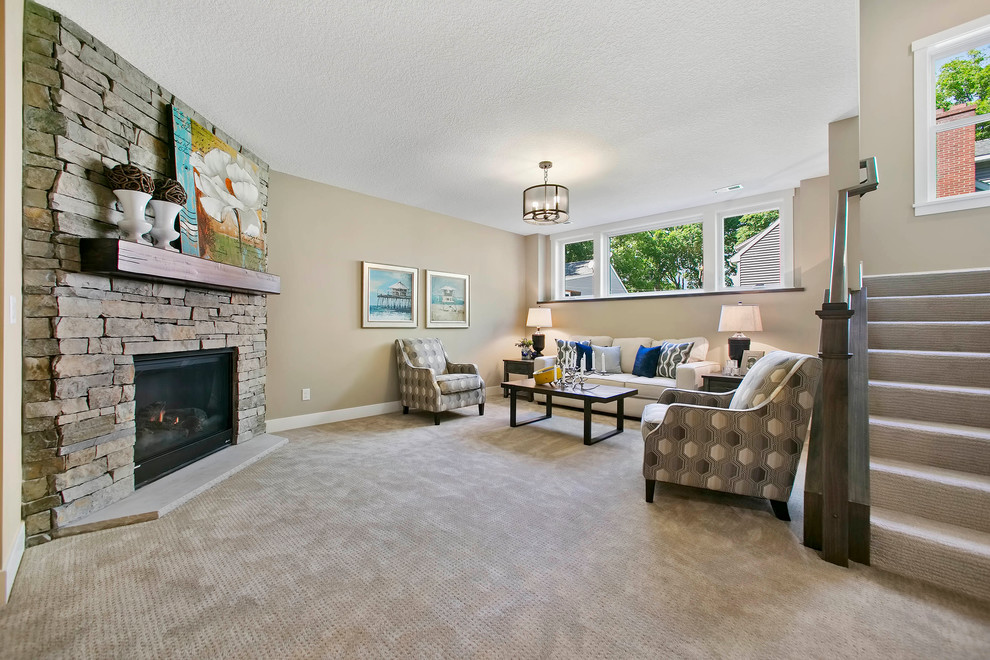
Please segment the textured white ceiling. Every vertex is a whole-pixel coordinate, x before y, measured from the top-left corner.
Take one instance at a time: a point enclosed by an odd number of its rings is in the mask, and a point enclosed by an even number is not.
[[[742,182],[741,196],[793,186],[801,179],[827,173],[827,123],[857,114],[857,0],[675,0],[544,0],[338,0],[42,0],[45,4],[72,19],[268,162],[275,170],[524,234],[535,230],[521,221],[521,189],[543,181],[538,161],[553,160],[550,180],[570,187],[572,229],[711,202],[716,188]]]

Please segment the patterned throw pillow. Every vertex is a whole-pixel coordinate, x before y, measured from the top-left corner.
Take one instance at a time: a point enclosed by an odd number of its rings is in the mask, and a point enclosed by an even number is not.
[[[557,364],[562,368],[572,368],[578,365],[579,355],[577,347],[579,343],[590,347],[590,342],[578,342],[561,340],[557,339]],[[588,362],[586,367],[590,369],[590,364],[591,354],[587,353]]]
[[[676,378],[676,369],[678,365],[687,362],[695,342],[680,343],[682,344],[665,343],[661,346],[661,350],[656,375],[665,378]]]
[[[616,373],[621,373],[621,350],[619,346],[607,347],[592,345],[594,371],[605,374]]]
[[[649,348],[640,345],[636,356],[632,374],[638,376],[651,378],[657,375],[658,366],[658,362],[664,346]]]

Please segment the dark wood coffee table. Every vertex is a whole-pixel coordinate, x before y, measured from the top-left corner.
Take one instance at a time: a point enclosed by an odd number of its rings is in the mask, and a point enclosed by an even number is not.
[[[591,445],[623,432],[624,428],[624,399],[637,394],[638,390],[634,389],[602,385],[592,385],[585,389],[578,387],[560,388],[547,384],[537,385],[534,378],[516,381],[505,381],[500,385],[510,392],[510,427],[521,426],[552,418],[552,401],[554,397],[577,399],[584,402],[584,445]],[[595,437],[591,437],[592,409],[593,403],[608,403],[616,401],[616,429]],[[517,396],[519,392],[546,395],[545,415],[535,418],[519,422],[516,415]]]

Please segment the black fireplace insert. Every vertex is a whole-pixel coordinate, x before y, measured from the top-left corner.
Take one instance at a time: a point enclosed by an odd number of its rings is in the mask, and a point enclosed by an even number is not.
[[[138,355],[134,357],[136,414],[135,473],[135,487],[139,488],[231,444],[233,438],[235,366],[235,349],[217,349],[154,355]]]

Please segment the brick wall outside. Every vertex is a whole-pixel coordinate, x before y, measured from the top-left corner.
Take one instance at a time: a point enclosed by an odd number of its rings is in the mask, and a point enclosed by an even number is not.
[[[105,177],[106,168],[130,161],[157,177],[172,176],[169,105],[173,103],[261,166],[262,199],[267,201],[268,166],[68,19],[30,2],[26,6],[24,44],[24,253],[23,513],[30,545],[49,540],[60,528],[133,492],[133,447],[135,439],[134,355],[227,347],[237,348],[235,442],[243,442],[264,431],[267,318],[266,296],[244,294],[80,273],[79,239],[83,237],[119,237],[114,222],[121,217]]]
[[[936,197],[944,197],[975,192],[975,124],[955,129],[946,130],[936,135]],[[976,115],[976,104],[961,104],[953,106],[948,111],[936,110],[936,123],[940,124],[950,120],[955,120]]]

